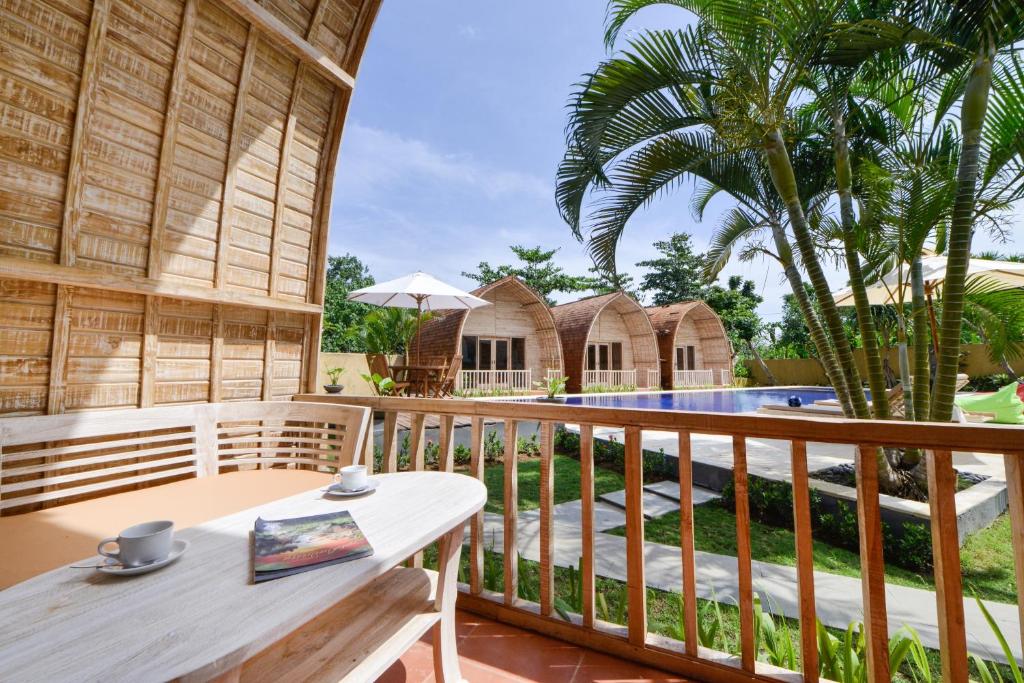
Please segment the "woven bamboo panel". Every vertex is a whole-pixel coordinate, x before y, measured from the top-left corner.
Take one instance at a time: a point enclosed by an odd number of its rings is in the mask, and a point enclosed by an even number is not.
[[[0,0],[0,414],[27,414],[207,401],[285,398],[313,386],[318,352],[330,192],[341,131],[358,64],[381,0]]]

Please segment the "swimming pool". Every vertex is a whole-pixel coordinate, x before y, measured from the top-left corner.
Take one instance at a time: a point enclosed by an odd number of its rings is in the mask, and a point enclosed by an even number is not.
[[[617,408],[734,413],[751,412],[766,404],[785,405],[791,396],[797,396],[805,406],[819,400],[832,399],[836,397],[833,389],[825,387],[791,387],[787,388],[759,388],[734,390],[730,389],[618,394],[591,394],[567,397],[567,404],[595,407],[612,407]]]

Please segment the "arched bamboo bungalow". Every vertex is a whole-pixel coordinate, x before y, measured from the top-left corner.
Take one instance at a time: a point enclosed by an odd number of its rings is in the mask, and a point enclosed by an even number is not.
[[[569,393],[578,392],[593,386],[616,387],[656,387],[660,385],[657,340],[646,311],[633,299],[621,291],[587,298],[552,308],[563,350]]]
[[[420,332],[419,351],[422,356],[453,358],[461,354],[462,370],[456,384],[457,390],[469,392],[498,390],[527,391],[550,373],[562,374],[563,370],[562,350],[552,313],[543,297],[516,277],[509,276],[474,290],[473,294],[493,304],[476,309],[445,312],[424,324]],[[416,353],[417,347],[414,341],[412,354]]]
[[[646,309],[656,334],[659,348],[662,388],[669,389],[677,387],[719,385],[732,384],[732,350],[721,319],[707,304],[701,301],[687,301]]]

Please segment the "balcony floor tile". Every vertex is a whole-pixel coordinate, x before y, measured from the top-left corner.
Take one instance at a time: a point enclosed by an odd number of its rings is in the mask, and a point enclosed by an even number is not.
[[[462,677],[472,683],[684,683],[686,679],[625,661],[600,653],[462,612],[458,612],[457,631]],[[378,679],[378,683],[433,683],[431,639],[429,633]]]

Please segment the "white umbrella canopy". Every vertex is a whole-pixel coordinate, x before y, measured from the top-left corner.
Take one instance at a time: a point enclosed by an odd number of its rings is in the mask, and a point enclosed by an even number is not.
[[[414,308],[420,310],[472,309],[491,304],[490,302],[458,289],[422,272],[416,272],[399,278],[353,291],[347,296],[348,300],[361,302],[384,307],[405,308]]]
[[[422,314],[423,310],[475,309],[491,303],[445,283],[428,274],[418,271],[406,276],[353,291],[346,298],[350,300],[384,307],[417,309],[416,331],[417,347],[416,354],[418,363],[420,350],[419,339]]]
[[[968,270],[968,281],[978,279],[998,286],[999,289],[1011,289],[1024,287],[1024,263],[978,259],[970,259]],[[896,304],[900,301],[900,288],[903,288],[903,301],[910,302],[909,266],[904,265],[903,270],[897,269],[889,272],[878,282],[867,288],[869,303],[876,305]],[[945,256],[926,256],[921,259],[925,285],[930,294],[939,292],[946,276],[946,266],[947,260]],[[854,306],[853,290],[845,289],[833,294],[837,306]]]

